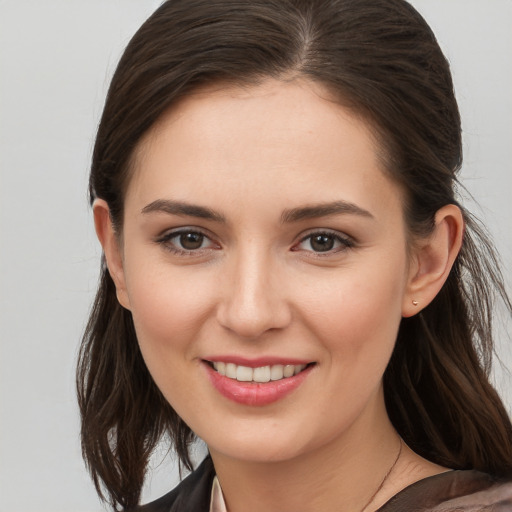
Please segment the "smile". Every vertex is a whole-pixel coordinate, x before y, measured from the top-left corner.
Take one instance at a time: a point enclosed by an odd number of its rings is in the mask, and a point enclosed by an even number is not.
[[[296,365],[292,364],[282,365],[280,364],[264,366],[253,368],[232,363],[219,362],[215,362],[211,364],[215,370],[221,375],[240,382],[245,382],[266,383],[272,381],[279,381],[283,379],[289,378],[300,373],[306,368],[307,364],[300,364]]]
[[[222,395],[229,400],[240,404],[252,406],[265,406],[285,398],[289,394],[301,386],[312,372],[317,363],[307,363],[299,361],[280,361],[236,361],[244,364],[236,364],[235,362],[219,360],[213,361],[203,359],[203,367],[213,387]]]

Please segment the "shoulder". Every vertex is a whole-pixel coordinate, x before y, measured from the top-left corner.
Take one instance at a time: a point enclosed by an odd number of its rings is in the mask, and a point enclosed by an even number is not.
[[[210,498],[212,482],[215,475],[212,460],[208,455],[201,465],[183,480],[180,484],[167,494],[156,500],[150,503],[137,508],[132,512],[208,512],[210,504]]]
[[[421,480],[411,485],[400,492],[384,505],[378,512],[505,512],[512,512],[512,478],[497,478],[478,471],[469,470],[467,471],[451,471]]]

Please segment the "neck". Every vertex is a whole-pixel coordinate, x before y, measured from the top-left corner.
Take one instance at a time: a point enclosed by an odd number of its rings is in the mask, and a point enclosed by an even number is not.
[[[307,450],[290,460],[271,462],[256,462],[231,458],[210,449],[229,512],[248,512],[293,510],[297,512],[323,511],[348,512],[373,510],[373,502],[382,502],[383,497],[375,495],[396,459],[401,442],[386,414],[383,396],[372,409],[358,418],[344,434],[316,449]],[[386,485],[386,493],[394,487]]]

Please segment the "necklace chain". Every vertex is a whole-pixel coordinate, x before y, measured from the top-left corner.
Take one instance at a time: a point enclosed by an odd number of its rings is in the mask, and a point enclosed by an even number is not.
[[[393,463],[389,469],[378,487],[368,501],[361,510],[360,512],[365,512],[369,505],[371,505],[374,500],[379,493],[382,489],[388,478],[393,471],[401,456],[403,444],[401,437],[399,438],[400,444],[398,453]]]

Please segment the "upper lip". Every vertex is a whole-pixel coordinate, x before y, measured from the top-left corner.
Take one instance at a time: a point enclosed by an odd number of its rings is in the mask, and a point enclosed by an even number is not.
[[[217,362],[232,363],[238,366],[242,366],[254,368],[277,365],[306,365],[313,362],[310,360],[277,356],[264,356],[256,358],[247,358],[239,356],[229,355],[220,355],[218,356],[213,356],[205,357],[204,360],[212,363]]]

